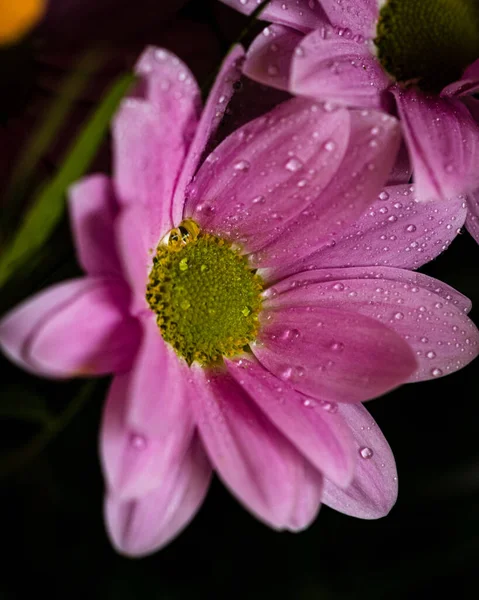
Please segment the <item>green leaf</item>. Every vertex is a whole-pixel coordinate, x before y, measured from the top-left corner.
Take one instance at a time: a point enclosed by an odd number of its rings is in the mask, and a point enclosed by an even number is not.
[[[28,211],[19,229],[14,238],[4,251],[0,261],[0,286],[4,285],[16,269],[21,269],[38,251],[48,239],[55,227],[59,222],[65,211],[65,193],[69,186],[86,172],[92,162],[109,126],[111,118],[117,108],[119,103],[134,81],[134,75],[128,74],[121,77],[113,84],[103,100],[88,121],[86,125],[67,153],[66,157],[56,176],[42,189],[31,207]]]

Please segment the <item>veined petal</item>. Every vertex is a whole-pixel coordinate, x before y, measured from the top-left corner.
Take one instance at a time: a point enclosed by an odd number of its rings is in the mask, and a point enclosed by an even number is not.
[[[69,209],[76,250],[81,266],[89,275],[121,275],[121,269],[117,255],[114,234],[114,219],[117,212],[112,183],[109,177],[102,175],[92,175],[81,180],[69,189]]]
[[[377,197],[387,180],[390,171],[395,161],[400,139],[398,123],[394,118],[376,111],[365,111],[350,110],[351,127],[347,150],[344,154],[340,165],[326,189],[316,191],[307,185],[301,190],[310,201],[295,217],[290,219],[273,242],[250,258],[255,267],[270,269],[271,277],[279,278],[284,271],[334,241],[352,223],[360,216],[369,205],[372,198]]]
[[[479,189],[467,195],[467,199],[468,215],[467,213],[466,225],[467,229],[474,239],[479,243]]]
[[[353,433],[357,450],[357,455],[355,473],[352,484],[346,489],[339,488],[326,479],[322,499],[325,504],[338,511],[358,518],[369,519],[375,519],[386,516],[396,502],[398,489],[397,474],[394,457],[387,441],[374,420],[365,408],[361,405],[342,404],[338,407],[338,411],[347,423]]]
[[[309,397],[297,392],[287,381],[283,381],[268,371],[257,361],[243,360],[238,362],[226,361],[228,371],[250,396],[268,418],[299,450],[324,475],[342,487],[347,487],[352,479],[354,466],[354,455],[349,431],[340,417],[335,412],[333,405],[329,402],[316,402]]]
[[[405,90],[395,88],[393,90],[407,143],[413,168],[415,185],[418,196],[423,200],[432,200],[438,198],[448,199],[458,195],[467,193],[479,187],[479,171],[477,167],[477,155],[479,151],[479,127],[460,100],[449,98],[429,97],[413,89]]]
[[[296,49],[303,38],[302,34],[295,30],[281,25],[270,25],[264,29],[262,33],[257,36],[249,48],[243,70],[248,77],[260,83],[283,90],[289,90],[290,74],[291,63]]]
[[[26,370],[41,375],[59,378],[98,374],[122,372],[129,367],[137,350],[140,334],[137,322],[128,314],[129,290],[124,283],[116,279],[88,277],[63,283],[52,287],[21,304],[4,317],[0,325],[0,346],[11,360]]]
[[[306,258],[296,269],[359,266],[389,266],[416,269],[435,258],[449,246],[464,224],[467,212],[467,207],[464,196],[447,199],[438,198],[435,202],[423,202],[416,196],[414,186],[407,184],[386,187],[363,214],[331,244],[322,248],[315,254]]]
[[[241,386],[226,373],[208,373],[199,368],[194,370],[198,393],[193,406],[200,434],[214,468],[227,486],[258,518],[275,528],[295,531],[306,527],[315,517],[319,508],[322,488],[322,477],[275,427],[259,409]]]
[[[134,364],[130,372],[115,378],[112,383],[105,409],[101,435],[101,454],[103,466],[109,489],[117,499],[125,500],[138,498],[158,488],[168,472],[177,468],[185,455],[193,435],[193,421],[189,404],[188,367],[163,340],[156,324],[154,314],[143,321],[143,339]]]
[[[306,99],[294,99],[281,104],[264,116],[256,119],[242,127],[223,141],[201,166],[195,181],[187,208],[188,214],[204,228],[241,243],[250,252],[255,251],[281,235],[287,223],[311,203],[311,197],[318,198],[335,175],[344,158],[349,139],[350,125],[350,113],[343,109],[329,111]]]
[[[308,31],[317,27],[324,23],[325,17],[319,2],[312,2],[309,0],[270,0],[258,19],[289,26],[300,31]],[[258,6],[261,0],[220,0],[225,4],[238,11],[245,14],[251,14]]]
[[[392,329],[406,340],[418,361],[418,368],[407,381],[417,381],[441,377],[462,368],[477,356],[479,349],[479,331],[465,313],[469,304],[458,292],[449,293],[442,283],[423,275],[400,269],[377,267],[369,269],[354,268],[330,269],[303,272],[276,284],[274,288],[276,295],[267,300],[265,309],[313,306],[359,313],[374,319]]]
[[[105,516],[106,524],[111,541],[119,553],[132,557],[141,557],[152,553],[163,547],[179,534],[190,522],[201,505],[208,489],[211,476],[211,468],[199,439],[195,437],[178,467],[167,471],[159,486],[143,495],[127,500],[117,497],[114,493],[108,492],[105,504]]]
[[[417,366],[412,350],[404,339],[387,326],[370,317],[353,312],[320,307],[312,303],[308,306],[280,308],[276,310],[266,310],[263,315],[259,343],[252,345],[253,352],[264,367],[281,379],[287,380],[297,391],[317,399],[333,402],[360,402],[374,398],[406,382]]]
[[[173,223],[177,224],[182,221],[187,187],[191,181],[201,158],[207,147],[208,141],[212,137],[223,117],[234,90],[234,85],[241,75],[239,64],[244,54],[243,48],[239,45],[235,45],[225,59],[216,78],[202,113],[177,183],[172,206],[171,219]]]
[[[343,29],[343,35],[350,35],[352,33],[361,34],[366,37],[373,37],[375,28],[376,21],[379,15],[379,0],[341,0],[341,3],[336,0],[319,0],[319,3],[325,12],[331,23]]]
[[[127,206],[140,204],[147,212],[151,244],[155,243],[172,227],[171,210],[174,189],[197,123],[199,92],[196,82],[187,67],[177,57],[162,49],[148,48],[138,62],[137,71],[142,77],[136,95],[123,101],[113,123],[115,191],[120,203]]]
[[[390,80],[364,39],[347,39],[339,35],[332,29],[317,29],[306,36],[297,47],[291,62],[290,89],[292,93],[323,101],[335,102],[345,106],[380,108],[383,106],[383,93],[390,84]]]

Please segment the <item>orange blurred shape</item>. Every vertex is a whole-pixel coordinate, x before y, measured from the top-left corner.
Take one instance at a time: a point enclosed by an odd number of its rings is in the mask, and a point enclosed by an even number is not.
[[[41,19],[44,13],[46,4],[46,0],[0,0],[0,45],[15,43],[18,40]]]

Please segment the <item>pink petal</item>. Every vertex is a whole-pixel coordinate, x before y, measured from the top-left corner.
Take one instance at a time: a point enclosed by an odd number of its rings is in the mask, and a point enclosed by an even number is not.
[[[290,88],[292,93],[324,101],[335,102],[342,105],[362,107],[381,108],[383,104],[382,94],[390,84],[390,80],[364,40],[359,41],[337,35],[333,30],[317,29],[305,37],[294,53],[291,65]]]
[[[42,292],[20,305],[4,317],[0,325],[0,343],[3,350],[11,360],[27,370],[36,374],[59,378],[86,375],[122,372],[129,367],[136,351],[140,335],[136,321],[128,315],[129,291],[121,281],[107,278],[84,278],[56,285]]]
[[[319,2],[311,2],[311,0],[271,0],[263,10],[259,18],[262,20],[289,26],[300,31],[308,31],[317,27],[324,23],[324,14],[319,5]],[[258,6],[259,2],[254,0],[220,0],[225,4],[242,13],[250,15]]]
[[[351,129],[348,141],[348,147],[341,163],[328,187],[317,191],[308,184],[302,188],[302,193],[309,199],[314,198],[305,206],[301,204],[301,211],[296,218],[290,220],[275,241],[251,258],[253,264],[258,267],[271,269],[270,276],[277,278],[284,270],[329,244],[363,213],[372,199],[379,194],[386,181],[394,163],[400,139],[398,124],[395,119],[379,112],[350,110]]]
[[[479,189],[468,194],[467,201],[468,213],[466,221],[466,225],[467,229],[474,239],[479,243]]]
[[[275,88],[289,90],[290,69],[295,50],[304,36],[293,29],[279,25],[272,25],[265,28],[262,33],[257,36],[249,48],[243,70],[246,75],[256,81]]]
[[[323,492],[323,502],[332,508],[345,514],[364,519],[376,519],[387,515],[395,503],[398,489],[397,475],[394,457],[387,441],[374,420],[365,408],[361,405],[340,405],[338,411],[347,423],[353,433],[357,450],[357,461],[353,483],[347,489],[343,490],[326,480]]]
[[[379,14],[379,4],[378,0],[319,0],[319,3],[325,12],[332,24],[342,28],[343,34],[346,37],[352,33],[361,34],[367,37],[373,37],[375,32],[375,27]]]
[[[412,174],[412,170],[406,145],[402,141],[397,155],[396,162],[388,178],[388,185],[403,184],[410,182]]]
[[[427,380],[451,373],[465,366],[477,356],[479,349],[479,331],[464,313],[468,307],[462,296],[454,292],[450,294],[442,283],[420,274],[398,269],[379,267],[369,269],[353,268],[310,271],[291,277],[274,286],[275,296],[270,298],[265,305],[265,310],[303,306],[313,306],[359,313],[374,319],[392,329],[406,340],[418,361],[418,369],[410,376],[409,381]]]
[[[243,360],[238,362],[226,361],[228,371],[274,424],[307,458],[318,470],[341,487],[347,487],[352,479],[354,465],[354,461],[349,430],[336,412],[336,406],[329,402],[317,402],[295,391],[287,381],[282,381],[265,369],[255,361]]]
[[[409,345],[391,329],[374,319],[354,312],[319,307],[313,304],[265,311],[263,317],[259,342],[251,348],[264,367],[281,379],[287,380],[297,391],[317,399],[335,402],[361,402],[378,396],[404,383],[416,369],[417,364]],[[309,301],[307,291],[305,301]]]
[[[113,226],[117,208],[115,202],[111,180],[105,175],[92,175],[81,180],[70,188],[69,195],[69,209],[77,254],[82,267],[89,275],[121,275],[121,269],[116,251],[114,237]]]
[[[193,77],[187,68],[177,57],[162,49],[148,48],[138,62],[137,71],[143,77],[138,91],[143,97],[129,98],[123,102],[114,120],[113,129],[115,155],[114,159],[115,189],[119,202],[124,205],[142,205],[147,211],[151,243],[156,243],[172,226],[170,212],[174,189],[184,161],[197,121],[199,91]]]
[[[461,79],[445,87],[441,92],[441,96],[454,96],[458,97],[467,95],[471,95],[479,91],[479,59],[467,67]]]
[[[146,299],[146,291],[149,273],[158,240],[153,244],[148,233],[149,227],[147,211],[141,206],[121,208],[115,222],[115,237],[122,269],[132,291],[130,313],[137,315],[144,311],[149,309]]]
[[[198,393],[193,405],[200,433],[213,466],[229,489],[260,519],[274,528],[296,530],[306,527],[315,517],[319,508],[322,485],[321,475],[310,466],[304,458],[261,412],[246,392],[226,373],[208,373],[198,368],[195,374]]]
[[[193,427],[188,386],[188,367],[163,340],[153,315],[143,321],[143,340],[132,369],[129,373],[116,377],[112,382],[105,410],[101,436],[101,454],[103,467],[110,491],[119,499],[135,499],[155,490],[169,471],[176,468],[185,455],[193,434]]]
[[[196,178],[187,209],[192,217],[203,227],[245,244],[248,251],[254,251],[280,236],[289,219],[297,215],[310,203],[312,193],[316,199],[335,175],[342,160],[348,143],[350,120],[348,110],[329,111],[305,99],[293,99],[278,106],[266,115],[255,120],[242,127],[223,141],[202,165]]]
[[[146,494],[126,501],[109,492],[105,505],[105,519],[110,538],[117,551],[127,556],[136,557],[148,555],[162,548],[178,535],[191,521],[203,502],[211,477],[211,468],[199,440],[195,437],[186,455],[177,467],[168,471],[159,486]]]
[[[334,243],[324,247],[315,254],[306,258],[298,268],[317,268],[357,266],[389,266],[415,269],[432,260],[447,248],[459,232],[465,221],[467,209],[464,197],[456,197],[449,199],[438,199],[434,202],[421,202],[415,194],[414,187],[408,184],[386,187],[358,220],[342,233]]]
[[[171,218],[173,223],[179,224],[183,218],[186,188],[192,179],[201,157],[205,151],[208,141],[212,137],[223,117],[234,90],[234,85],[241,75],[238,65],[244,54],[243,48],[236,44],[228,54],[221,66],[209,95],[187,155],[176,187],[173,201]]]
[[[399,114],[408,146],[414,173],[414,180],[419,197],[424,200],[440,198],[449,198],[469,192],[479,186],[479,174],[476,157],[479,151],[479,127],[474,121],[466,107],[459,100],[426,96],[414,89],[404,90],[397,88],[392,90],[396,99]]]

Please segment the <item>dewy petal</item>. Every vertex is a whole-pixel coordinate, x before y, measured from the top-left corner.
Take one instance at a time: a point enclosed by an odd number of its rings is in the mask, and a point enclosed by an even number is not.
[[[347,150],[337,171],[326,189],[317,191],[307,184],[301,190],[311,200],[307,206],[301,205],[302,210],[295,219],[290,219],[275,241],[251,258],[253,264],[258,267],[271,268],[270,277],[278,277],[293,265],[330,243],[364,212],[371,200],[379,194],[387,179],[395,160],[400,138],[398,123],[394,118],[376,111],[366,111],[350,110],[351,128]]]
[[[319,2],[308,0],[270,0],[258,18],[267,21],[288,26],[303,32],[309,31],[324,24],[325,17]],[[255,0],[220,0],[225,4],[240,12],[250,15],[258,6],[261,1]]]
[[[156,243],[172,226],[170,213],[174,190],[197,122],[199,92],[196,82],[186,66],[175,56],[162,49],[148,48],[138,62],[137,71],[142,77],[136,97],[131,97],[123,101],[113,123],[115,191],[120,203],[127,206],[141,204],[147,211],[151,243]]]
[[[244,54],[243,48],[239,45],[235,45],[227,55],[218,73],[203,110],[179,178],[175,191],[172,207],[171,220],[176,224],[182,221],[185,201],[186,188],[192,179],[202,155],[206,150],[209,139],[212,137],[223,117],[234,90],[234,85],[242,75],[238,66]]]
[[[468,194],[467,201],[468,213],[466,221],[466,225],[467,229],[474,239],[479,243],[479,189],[478,189]]]
[[[416,369],[417,364],[411,349],[405,340],[391,329],[373,318],[353,312],[319,307],[312,304],[307,306],[288,307],[265,311],[258,343],[253,345],[252,351],[264,367],[281,379],[287,380],[296,390],[311,397],[332,402],[361,402],[379,396],[405,382]]]
[[[364,40],[348,39],[338,35],[333,30],[317,29],[306,36],[296,49],[291,64],[290,89],[292,93],[323,101],[335,102],[347,106],[381,108],[383,104],[382,94],[391,82]]]
[[[349,111],[342,109],[330,111],[306,99],[293,99],[281,104],[267,114],[245,125],[226,138],[205,161],[198,172],[187,207],[187,215],[192,217],[204,228],[220,234],[234,241],[240,240],[249,252],[254,251],[280,236],[287,222],[311,203],[311,197],[318,198],[336,174],[339,167],[342,163],[349,139],[350,123]]]
[[[143,339],[134,364],[129,373],[115,377],[111,386],[105,410],[101,435],[101,454],[103,466],[109,489],[119,499],[134,499],[150,492],[159,487],[169,470],[176,468],[185,455],[193,434],[193,421],[189,405],[190,401],[188,386],[188,367],[163,340],[156,324],[154,314],[143,320]]]
[[[364,519],[376,519],[387,515],[395,503],[397,498],[398,486],[395,462],[390,446],[374,420],[365,408],[361,405],[339,405],[338,411],[344,419],[353,433],[357,449],[357,461],[353,483],[345,490],[339,488],[326,479],[322,498],[324,503],[332,508],[345,514]]]
[[[303,38],[302,34],[288,27],[277,25],[270,25],[257,36],[249,48],[243,70],[246,75],[256,81],[272,87],[289,91],[290,69],[295,50]]]
[[[344,36],[349,36],[353,33],[357,34],[361,34],[366,37],[373,37],[375,30],[376,21],[379,15],[379,0],[317,0],[321,6],[332,24],[336,26],[342,30]]]
[[[352,479],[354,467],[354,454],[349,430],[336,412],[332,402],[316,402],[307,396],[299,393],[286,381],[282,381],[268,371],[256,361],[243,360],[238,362],[226,361],[226,365],[229,372],[273,423],[299,450],[324,475],[342,487],[346,487]]]
[[[98,277],[74,280],[54,286],[42,292],[20,305],[4,317],[0,325],[0,345],[9,358],[24,369],[36,374],[60,378],[86,375],[122,372],[129,367],[137,349],[140,334],[136,320],[128,315],[129,291],[122,281]]]
[[[389,266],[416,269],[435,258],[446,249],[460,231],[466,218],[467,208],[464,196],[444,200],[440,198],[433,202],[422,202],[415,194],[414,186],[407,184],[386,187],[357,221],[356,221],[334,241],[303,261],[301,268],[317,268],[358,266]]]
[[[69,189],[69,210],[77,255],[82,268],[90,275],[118,275],[122,272],[116,251],[113,226],[117,210],[110,178],[104,175],[92,175],[81,180]]]
[[[459,97],[476,93],[479,91],[479,59],[478,59],[468,67],[463,74],[462,79],[447,86],[441,91],[441,96],[454,96]]]
[[[477,166],[477,156],[479,152],[479,127],[473,119],[470,113],[460,100],[449,98],[429,97],[414,89],[405,90],[393,89],[412,163],[417,194],[423,200],[432,200],[438,198],[450,198],[471,191],[479,186],[479,170]]]
[[[276,284],[274,288],[274,294],[265,304],[264,309],[316,306],[359,313],[386,325],[405,339],[415,354],[419,367],[410,377],[409,382],[441,377],[462,368],[477,356],[479,349],[479,331],[465,313],[469,306],[463,297],[440,282],[421,274],[399,269],[378,267],[367,269],[361,268],[327,269],[303,272]]]
[[[322,477],[274,426],[237,382],[225,373],[208,373],[200,369],[194,369],[198,392],[193,406],[201,437],[214,468],[227,486],[258,518],[277,529],[297,530],[306,527],[315,517],[319,508],[322,489]]]
[[[120,499],[112,493],[108,493],[105,504],[105,519],[110,538],[117,551],[127,556],[138,557],[150,554],[165,546],[189,524],[204,500],[211,477],[211,469],[199,439],[195,437],[185,456],[178,467],[167,472],[158,487],[144,495],[128,500]]]

